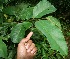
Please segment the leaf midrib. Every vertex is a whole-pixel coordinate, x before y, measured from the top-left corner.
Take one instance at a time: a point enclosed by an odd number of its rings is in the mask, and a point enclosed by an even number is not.
[[[61,47],[61,45],[60,47],[56,40],[54,40],[61,50],[64,51]],[[45,30],[52,38],[53,40],[53,37],[48,33],[46,29]],[[45,27],[40,23],[43,28]],[[43,22],[42,22],[43,24],[45,23]]]

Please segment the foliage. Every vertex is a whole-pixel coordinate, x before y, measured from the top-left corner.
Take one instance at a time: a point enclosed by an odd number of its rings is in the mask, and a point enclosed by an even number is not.
[[[1,59],[5,58],[6,59],[15,59],[16,57],[16,52],[13,51],[16,51],[17,47],[17,45],[20,41],[23,38],[31,31],[35,32],[34,33],[31,39],[33,40],[33,41],[36,45],[38,49],[37,55],[36,55],[35,59],[60,59],[65,58],[66,55],[67,57],[68,51],[68,50],[66,42],[64,36],[62,32],[61,23],[60,25],[59,19],[56,18],[52,16],[49,16],[49,14],[53,14],[56,10],[56,9],[49,1],[45,0],[39,1],[39,0],[37,1],[38,3],[33,4],[26,0],[27,1],[19,0],[0,0],[0,4],[1,2],[0,7],[0,55]]]
[[[67,48],[66,44],[64,40],[64,38],[62,34],[60,29],[59,29],[51,23],[49,21],[43,20],[39,20],[41,21],[36,22],[36,24],[35,24],[38,29],[47,37],[47,39],[49,42],[52,49],[60,51],[61,54],[64,55],[66,54],[67,56],[67,49],[64,48]],[[54,32],[54,30],[55,30],[55,31]],[[54,36],[54,34],[55,34],[55,35]],[[57,38],[57,39],[56,40],[56,38]],[[62,41],[63,41],[63,42],[62,43]],[[61,43],[61,44],[60,45],[60,43]]]

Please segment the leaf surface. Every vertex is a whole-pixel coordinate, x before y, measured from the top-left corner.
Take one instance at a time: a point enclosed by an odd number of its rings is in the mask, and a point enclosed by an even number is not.
[[[17,18],[19,14],[22,10],[25,10],[28,6],[30,4],[21,3],[21,4],[14,6],[10,6],[3,8],[3,12],[10,15],[15,15]]]
[[[68,50],[66,42],[61,30],[56,26],[54,24],[47,20],[40,20],[39,22],[38,20],[35,24],[36,28],[40,30],[47,38],[48,42],[49,42],[52,49],[57,50],[59,51],[61,55],[67,55],[68,54]]]
[[[12,30],[11,33],[11,38],[12,42],[17,43],[19,43],[22,38],[23,40],[25,33],[25,32],[31,25],[31,23],[29,22],[25,22],[17,24]]]
[[[33,14],[33,8],[31,6],[30,8],[26,8],[26,10],[22,10],[20,13],[19,18],[24,19],[28,19],[32,18]]]
[[[50,16],[48,16],[47,19],[49,21],[56,26],[61,29],[61,25],[59,21],[59,20],[54,17]]]
[[[33,18],[40,18],[45,15],[56,11],[56,9],[53,5],[52,6],[50,2],[46,0],[43,0],[41,1],[34,7],[33,12]]]
[[[6,44],[1,40],[3,39],[0,39],[0,57],[7,58],[7,48]]]

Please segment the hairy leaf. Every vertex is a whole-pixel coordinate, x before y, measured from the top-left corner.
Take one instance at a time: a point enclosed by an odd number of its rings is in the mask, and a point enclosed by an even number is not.
[[[22,38],[24,38],[25,32],[31,25],[31,23],[29,22],[25,22],[17,24],[12,30],[11,33],[11,38],[12,42],[17,43],[19,43]]]
[[[67,45],[61,30],[56,26],[54,24],[47,20],[39,20],[41,21],[37,21],[35,24],[36,28],[40,30],[47,38],[47,39],[49,42],[52,49],[57,50],[62,54],[60,55],[67,55],[68,54],[68,50]]]
[[[34,7],[33,12],[33,18],[39,18],[45,15],[56,11],[56,9],[53,5],[52,6],[50,2],[46,0],[43,0],[41,1]]]

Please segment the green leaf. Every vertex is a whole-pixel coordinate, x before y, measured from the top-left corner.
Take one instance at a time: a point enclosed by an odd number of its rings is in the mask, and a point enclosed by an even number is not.
[[[26,8],[26,9],[21,11],[19,17],[22,19],[28,19],[32,18],[33,14],[33,8],[31,6],[30,8]]]
[[[5,43],[1,41],[3,40],[0,39],[0,57],[7,58],[7,47]]]
[[[9,1],[7,0],[0,0],[1,3],[7,3]]]
[[[5,2],[5,0],[0,0],[0,4],[1,3]]]
[[[28,2],[27,4],[23,2],[21,3],[20,4],[15,6],[16,10],[16,14],[15,15],[18,21],[20,18],[23,19],[25,17],[21,17],[21,15],[22,13],[25,14],[23,13],[27,8],[29,6]],[[22,11],[23,11],[23,12],[22,12]]]
[[[5,3],[9,2],[7,1],[9,0],[5,0]]]
[[[6,14],[13,15],[15,15],[16,11],[15,7],[14,6],[11,6],[3,8],[3,12]]]
[[[8,59],[13,59],[13,57],[14,57],[16,53],[16,48],[15,50],[12,46],[11,48],[13,48],[13,50],[10,50],[8,55]]]
[[[67,35],[70,36],[70,32],[67,32]]]
[[[1,36],[0,37],[0,38],[4,40],[8,40],[8,38]]]
[[[33,18],[40,18],[45,15],[56,11],[56,9],[53,5],[52,6],[50,2],[46,0],[43,0],[41,1],[34,7],[33,12]]]
[[[59,28],[61,29],[61,25],[58,19],[51,16],[48,16],[47,19],[49,21],[55,25]]]
[[[48,42],[49,42],[52,49],[59,51],[61,55],[67,55],[68,53],[68,48],[64,37],[61,30],[56,26],[54,24],[47,20],[39,20],[41,21],[37,21],[35,24],[36,28],[40,30],[47,38]]]
[[[42,55],[43,53],[42,59],[48,59],[48,54],[46,54],[46,52],[42,47]]]
[[[3,3],[0,2],[0,12],[2,12],[3,7]]]
[[[4,14],[0,13],[0,23],[4,22],[3,21],[3,15]]]
[[[14,15],[17,17],[19,17],[19,15],[21,11],[26,9],[27,8],[29,4],[21,3],[18,5],[14,6],[10,6],[3,8],[3,11],[5,14]]]
[[[23,22],[23,25],[26,31],[28,29],[31,27],[32,23],[28,22]]]
[[[11,33],[11,39],[13,43],[19,43],[22,38],[24,38],[25,32],[31,25],[31,23],[29,22],[25,22],[17,24],[12,30]]]
[[[3,11],[5,14],[14,15],[16,16],[17,20],[22,19],[23,20],[24,19],[28,19],[32,18],[33,14],[33,7],[27,8],[29,4],[21,3],[21,4],[14,6],[9,6],[4,8]]]

